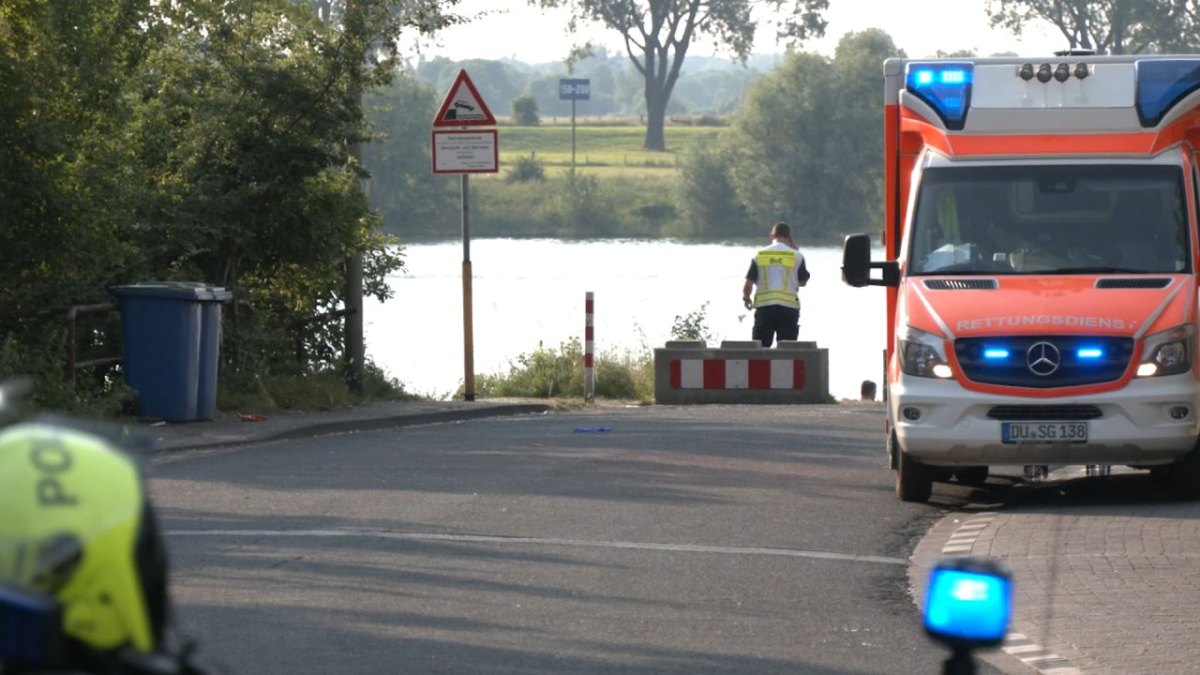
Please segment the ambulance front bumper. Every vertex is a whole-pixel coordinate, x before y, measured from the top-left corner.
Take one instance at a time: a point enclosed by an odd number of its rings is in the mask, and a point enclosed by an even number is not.
[[[926,464],[946,466],[1042,464],[1071,465],[1098,464],[1149,466],[1171,463],[1195,447],[1200,428],[1200,386],[1190,373],[1168,377],[1136,379],[1124,388],[1100,394],[1081,396],[1038,398],[994,395],[969,391],[955,381],[903,376],[889,387],[889,413],[901,450]],[[1058,436],[1086,434],[1086,442],[1064,440],[1042,441],[1038,433],[1057,431],[1035,425],[1069,422],[1058,427]],[[1004,423],[1022,425],[1020,429],[1009,428],[1010,443],[1004,440]]]

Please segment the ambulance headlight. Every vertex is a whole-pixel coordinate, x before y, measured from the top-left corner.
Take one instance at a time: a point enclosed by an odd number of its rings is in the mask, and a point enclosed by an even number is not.
[[[1143,350],[1143,355],[1137,370],[1137,377],[1177,375],[1189,371],[1192,366],[1191,360],[1195,349],[1195,338],[1196,330],[1193,325],[1184,325],[1152,335],[1147,338]]]
[[[902,372],[912,376],[946,379],[951,377],[952,373],[944,353],[944,340],[939,336],[908,326],[897,338],[897,351]]]

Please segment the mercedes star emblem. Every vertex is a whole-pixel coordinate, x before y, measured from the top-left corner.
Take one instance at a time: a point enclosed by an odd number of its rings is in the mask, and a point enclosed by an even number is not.
[[[1043,341],[1039,341],[1031,346],[1027,352],[1027,364],[1030,371],[1036,375],[1044,377],[1053,374],[1058,370],[1062,359],[1060,350],[1054,344]]]

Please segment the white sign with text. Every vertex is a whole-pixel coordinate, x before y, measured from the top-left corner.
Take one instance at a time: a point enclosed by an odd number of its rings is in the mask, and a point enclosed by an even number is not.
[[[497,131],[493,129],[472,131],[446,130],[434,129],[432,133],[432,173],[494,173],[498,171],[498,152]]]

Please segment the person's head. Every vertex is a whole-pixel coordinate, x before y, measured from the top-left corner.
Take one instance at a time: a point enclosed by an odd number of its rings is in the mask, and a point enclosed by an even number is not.
[[[864,380],[861,385],[861,399],[871,401],[875,400],[876,392],[876,384],[870,380]]]
[[[771,238],[775,241],[790,244],[792,243],[792,238],[790,226],[786,223],[782,222],[777,222],[772,227],[770,233]]]

